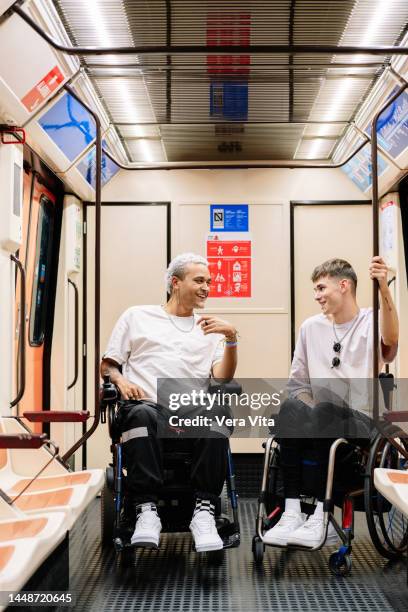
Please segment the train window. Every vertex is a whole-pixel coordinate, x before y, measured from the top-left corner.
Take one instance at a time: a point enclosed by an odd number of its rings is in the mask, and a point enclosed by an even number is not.
[[[47,311],[50,275],[50,270],[54,224],[54,208],[51,202],[47,197],[43,195],[40,200],[40,204],[37,230],[33,285],[31,302],[29,338],[30,344],[34,346],[42,345],[44,338]]]

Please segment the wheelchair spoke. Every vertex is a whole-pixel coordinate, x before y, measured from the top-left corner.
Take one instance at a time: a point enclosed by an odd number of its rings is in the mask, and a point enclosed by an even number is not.
[[[408,523],[402,513],[376,490],[373,482],[375,468],[403,469],[405,465],[405,459],[402,463],[398,452],[389,441],[378,436],[371,449],[366,471],[368,476],[365,482],[365,496],[367,523],[373,543],[379,552],[385,557],[391,559],[401,554],[407,548],[408,536]]]
[[[395,512],[390,512],[388,515],[388,528],[387,533],[391,532],[392,540],[394,543],[394,534],[392,525],[393,519]]]

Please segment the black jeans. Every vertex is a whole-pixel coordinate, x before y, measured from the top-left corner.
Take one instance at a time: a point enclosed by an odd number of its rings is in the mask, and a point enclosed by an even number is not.
[[[127,493],[130,504],[135,505],[149,501],[157,503],[163,483],[163,452],[168,445],[172,448],[179,446],[182,451],[187,449],[191,451],[192,460],[190,478],[197,497],[215,502],[221,493],[225,481],[227,470],[227,460],[228,438],[220,434],[216,437],[180,439],[179,440],[162,438],[158,435],[158,422],[160,418],[160,408],[150,403],[123,401],[117,414],[116,425],[122,435],[123,461],[127,471]]]
[[[324,500],[325,494],[330,446],[336,438],[343,437],[359,445],[367,445],[377,432],[373,422],[368,416],[360,412],[344,406],[339,406],[329,403],[321,403],[311,407],[299,400],[289,399],[283,403],[279,413],[276,437],[279,439],[281,464],[284,486],[285,498],[299,498],[302,492],[302,461],[312,448],[318,464],[315,495],[320,502]]]

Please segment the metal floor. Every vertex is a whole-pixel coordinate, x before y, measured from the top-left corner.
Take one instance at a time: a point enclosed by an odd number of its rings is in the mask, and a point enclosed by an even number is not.
[[[313,553],[295,551],[290,553],[269,547],[266,551],[263,567],[257,568],[253,563],[251,549],[256,503],[254,499],[240,499],[242,539],[241,547],[227,551],[223,566],[217,568],[208,565],[205,557],[192,551],[190,534],[174,534],[162,536],[160,551],[137,550],[132,567],[124,567],[116,560],[113,550],[102,551],[100,543],[100,500],[96,499],[82,515],[70,535],[70,590],[76,593],[76,610],[102,611],[185,612],[200,611],[204,612],[311,611],[315,612],[356,611],[406,612],[408,608],[408,593],[405,560],[392,565],[375,552],[366,531],[364,515],[358,514],[352,573],[348,578],[337,578],[331,575],[327,563],[332,547]]]

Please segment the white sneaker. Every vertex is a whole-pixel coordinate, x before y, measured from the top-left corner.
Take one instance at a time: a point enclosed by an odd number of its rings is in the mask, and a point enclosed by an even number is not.
[[[277,524],[263,534],[263,541],[267,544],[273,544],[283,546],[287,546],[288,540],[292,533],[304,524],[305,518],[304,514],[291,510],[287,510],[282,515]]]
[[[197,553],[198,552],[204,552],[208,551],[219,550],[223,548],[223,542],[218,533],[214,517],[212,513],[207,510],[200,510],[194,514],[190,524],[190,529],[192,533]]]
[[[306,522],[291,535],[288,540],[288,545],[292,544],[309,547],[313,548],[319,544],[322,538],[324,521],[323,515],[317,516],[313,513]],[[328,532],[326,540],[323,546],[334,544],[340,539],[333,525],[329,522]]]
[[[144,503],[137,507],[138,513],[134,532],[131,538],[131,544],[135,546],[151,548],[156,548],[159,546],[160,534],[162,526],[155,505],[151,503]]]

